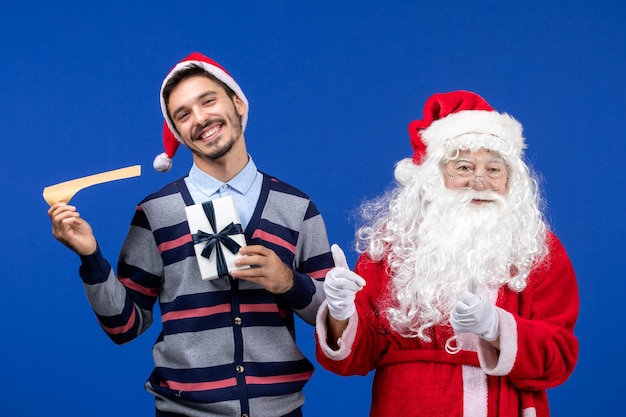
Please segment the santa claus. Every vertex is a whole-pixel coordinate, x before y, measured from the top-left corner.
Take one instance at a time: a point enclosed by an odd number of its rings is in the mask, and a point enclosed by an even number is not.
[[[375,369],[371,416],[517,416],[540,417],[549,415],[546,390],[564,382],[575,368],[579,345],[573,331],[578,313],[579,301],[575,274],[565,250],[544,219],[538,184],[522,157],[525,144],[520,123],[507,114],[497,113],[482,97],[464,90],[430,96],[424,107],[424,117],[408,125],[414,157],[399,161],[394,172],[398,185],[388,193],[362,206],[363,225],[356,234],[359,259],[352,273],[340,248],[333,246],[336,267],[327,274],[324,286],[327,300],[319,310],[317,320],[318,360],[325,368],[341,375],[364,375]]]

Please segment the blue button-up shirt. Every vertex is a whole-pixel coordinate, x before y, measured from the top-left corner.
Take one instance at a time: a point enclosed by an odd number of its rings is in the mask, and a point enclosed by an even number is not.
[[[188,188],[193,199],[196,204],[227,196],[232,196],[234,200],[239,213],[241,224],[244,230],[247,226],[253,214],[259,198],[262,185],[263,177],[258,171],[251,157],[249,157],[249,160],[245,167],[234,177],[229,181],[224,183],[212,177],[201,170],[194,164],[185,180]]]

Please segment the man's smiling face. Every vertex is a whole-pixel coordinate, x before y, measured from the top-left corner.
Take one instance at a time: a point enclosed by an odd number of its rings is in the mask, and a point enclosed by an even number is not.
[[[245,110],[245,104],[236,95],[231,98],[220,84],[206,77],[199,75],[182,80],[171,92],[168,103],[168,111],[176,129],[186,145],[194,155],[194,159],[215,160],[221,159],[230,152],[238,141],[243,140],[241,117]]]

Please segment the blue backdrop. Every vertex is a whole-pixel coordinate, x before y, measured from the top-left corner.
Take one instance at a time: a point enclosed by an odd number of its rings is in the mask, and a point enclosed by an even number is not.
[[[394,162],[411,155],[406,125],[420,116],[423,103],[432,93],[460,89],[475,90],[498,110],[510,113],[524,124],[529,160],[542,174],[549,220],[570,254],[578,276],[582,304],[576,331],[581,343],[579,364],[570,380],[549,392],[554,416],[605,415],[622,408],[625,367],[621,352],[625,287],[624,246],[624,146],[626,15],[620,1],[526,2],[313,1],[155,2],[124,2],[23,2],[3,6],[0,22],[0,136],[3,142],[1,185],[5,195],[2,206],[0,313],[4,323],[0,337],[0,415],[14,417],[61,415],[88,417],[152,415],[152,398],[142,387],[152,367],[150,348],[158,333],[157,326],[130,344],[116,347],[101,331],[86,300],[77,272],[78,258],[53,239],[41,190],[56,182],[141,163],[143,176],[84,189],[72,201],[92,224],[106,257],[115,261],[136,204],[149,193],[186,173],[192,160],[186,148],[178,151],[172,173],[160,174],[151,169],[152,158],[162,150],[158,91],[163,77],[175,63],[196,49],[223,63],[242,87],[250,101],[250,119],[245,136],[257,166],[310,193],[325,217],[331,241],[344,246],[353,265],[351,211],[364,199],[381,193],[391,181]],[[372,376],[339,378],[319,367],[306,389],[306,416],[367,416]],[[314,359],[313,329],[299,322],[299,343],[309,358]]]

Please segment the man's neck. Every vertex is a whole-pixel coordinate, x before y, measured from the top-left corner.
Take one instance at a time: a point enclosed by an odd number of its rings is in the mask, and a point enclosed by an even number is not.
[[[232,148],[224,155],[218,159],[213,159],[203,158],[194,154],[193,159],[197,167],[205,173],[224,183],[229,181],[234,177],[245,167],[249,160],[249,156],[247,152],[245,141],[242,135],[234,144]]]
[[[213,160],[209,161],[205,160],[194,160],[195,163],[198,168],[207,174],[221,182],[227,182],[237,175],[248,164],[249,158],[247,153],[241,156],[228,155],[218,160]]]

